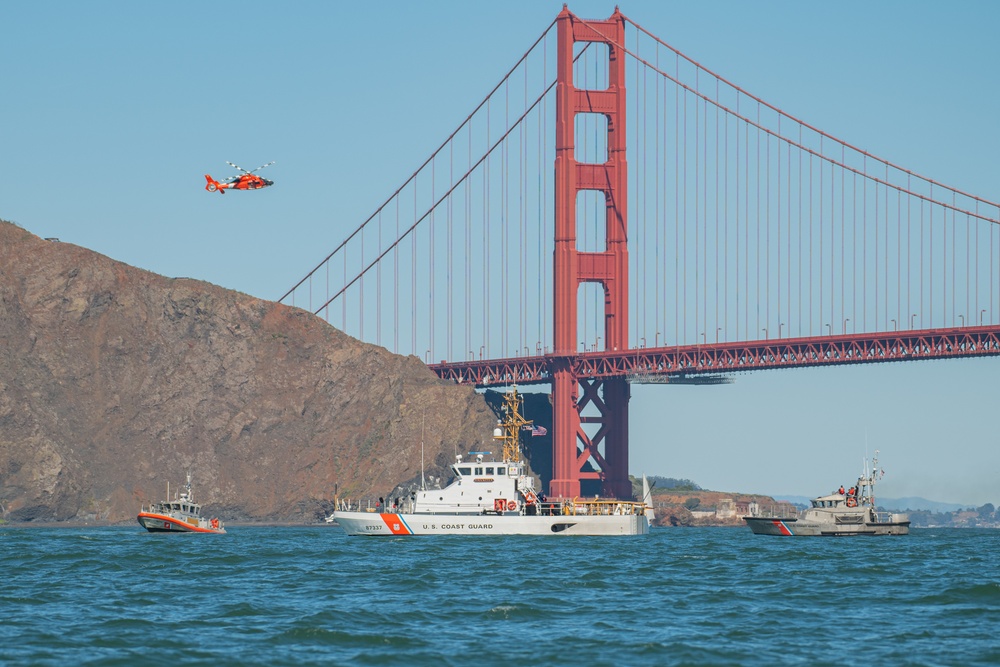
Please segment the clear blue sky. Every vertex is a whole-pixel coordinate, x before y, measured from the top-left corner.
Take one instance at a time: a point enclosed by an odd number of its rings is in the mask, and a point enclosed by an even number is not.
[[[4,3],[0,8],[0,92],[0,215],[43,237],[54,236],[162,275],[192,277],[274,300],[360,223],[459,123],[560,11],[560,1],[528,2],[212,3]],[[619,2],[622,12],[686,54],[745,89],[825,131],[921,174],[994,201],[1000,199],[1000,96],[996,84],[1000,61],[1000,4],[992,2],[848,2]],[[938,362],[750,374],[725,387],[636,387],[631,404],[631,472],[690,478],[709,489],[812,496],[853,480],[866,450],[880,449],[887,474],[881,490],[886,496],[921,495],[941,501],[1000,504],[1000,438],[996,426],[999,360]],[[227,176],[226,159],[250,169],[275,159],[265,174],[278,184],[266,192],[220,196],[204,192],[203,173]],[[570,9],[584,18],[607,18],[614,2],[570,2]]]

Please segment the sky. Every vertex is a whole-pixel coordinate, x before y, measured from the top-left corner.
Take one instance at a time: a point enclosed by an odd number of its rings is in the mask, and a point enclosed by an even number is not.
[[[0,3],[0,216],[42,237],[56,237],[161,275],[193,277],[265,299],[277,299],[375,209],[448,135],[560,12],[562,1],[464,2],[241,2],[236,5],[109,2]],[[994,201],[1000,200],[1000,90],[995,86],[1000,65],[1000,4],[986,0],[959,3],[849,0],[839,3],[622,1],[620,11],[688,56],[768,102],[848,142],[936,180]],[[1000,505],[1000,448],[996,404],[1000,359],[985,359],[750,373],[723,387],[635,386],[630,407],[630,472],[691,479],[705,488],[763,494],[819,495],[856,479],[865,456],[878,448],[886,474],[878,491],[888,497],[916,495],[947,502]],[[263,174],[277,183],[267,191],[223,196],[206,194],[203,175],[229,176],[228,160],[250,169],[274,160]],[[570,10],[584,18],[608,18],[615,2],[569,2]]]

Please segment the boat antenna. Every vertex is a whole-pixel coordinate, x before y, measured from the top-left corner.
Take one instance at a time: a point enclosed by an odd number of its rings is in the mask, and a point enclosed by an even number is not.
[[[425,490],[424,469],[424,421],[425,419],[422,415],[421,440],[421,490]]]
[[[865,431],[865,455],[864,464],[866,476],[868,473],[867,469],[868,463],[868,432],[866,426]]]

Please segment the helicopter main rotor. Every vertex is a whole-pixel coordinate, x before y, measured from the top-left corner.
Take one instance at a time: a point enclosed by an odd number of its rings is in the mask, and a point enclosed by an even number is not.
[[[269,166],[275,163],[275,161],[270,162],[264,165],[258,167],[251,171],[246,170],[238,165],[227,160],[226,163],[235,168],[243,172],[247,175],[250,175],[259,170]],[[235,176],[225,180],[228,182],[240,177],[241,176]]]

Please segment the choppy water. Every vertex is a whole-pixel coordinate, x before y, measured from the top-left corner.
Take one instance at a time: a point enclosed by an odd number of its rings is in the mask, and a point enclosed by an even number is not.
[[[337,528],[232,527],[226,536],[149,534],[137,527],[0,529],[0,665],[271,665],[294,664],[379,665],[962,665],[1000,665],[1000,531],[944,529],[913,530],[909,537],[823,539],[755,536],[745,529],[655,529],[646,537],[616,538],[348,538]]]

